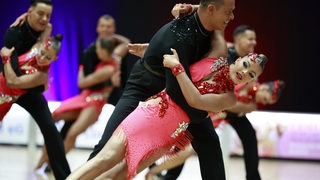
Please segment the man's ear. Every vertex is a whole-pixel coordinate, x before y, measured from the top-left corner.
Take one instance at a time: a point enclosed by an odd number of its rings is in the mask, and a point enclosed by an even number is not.
[[[216,11],[217,11],[216,5],[213,1],[212,3],[208,4],[207,9],[207,11],[211,14],[212,14]]]

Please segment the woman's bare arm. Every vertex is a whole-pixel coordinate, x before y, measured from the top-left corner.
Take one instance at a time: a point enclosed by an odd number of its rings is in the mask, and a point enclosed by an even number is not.
[[[236,103],[236,98],[233,92],[233,91],[221,94],[205,94],[201,95],[197,88],[194,85],[190,79],[185,72],[179,73],[176,77],[181,89],[184,96],[189,105],[194,108],[212,112],[217,112],[228,108],[232,106]],[[180,64],[177,53],[174,49],[172,49],[173,55],[164,55],[164,60],[163,62],[165,67],[171,68],[178,64]]]
[[[109,79],[115,72],[115,67],[111,66],[105,66],[86,76],[84,76],[84,74],[83,70],[79,70],[78,75],[78,87],[81,89],[85,89],[97,84],[105,81]]]

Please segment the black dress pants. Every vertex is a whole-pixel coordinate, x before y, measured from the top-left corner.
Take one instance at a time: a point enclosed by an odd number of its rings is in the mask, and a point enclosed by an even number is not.
[[[52,118],[51,113],[48,107],[47,101],[41,93],[28,93],[23,95],[15,102],[29,112],[36,122],[42,132],[48,155],[50,162],[54,175],[57,180],[64,180],[70,174],[70,170],[65,154],[64,148],[63,141],[58,131]]]
[[[244,158],[246,172],[246,176],[247,180],[261,180],[260,175],[258,169],[259,160],[258,149],[256,134],[256,133],[252,125],[246,116],[238,117],[233,115],[230,119],[230,125],[234,128],[238,135],[241,141],[243,146]]]

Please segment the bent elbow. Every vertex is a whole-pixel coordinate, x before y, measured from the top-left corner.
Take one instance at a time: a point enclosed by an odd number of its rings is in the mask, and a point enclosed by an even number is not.
[[[235,105],[236,105],[237,101],[236,97],[234,96],[232,96],[228,98],[229,99],[224,102],[226,102],[225,105],[224,109],[230,108],[231,107]]]
[[[10,80],[6,80],[6,83],[9,88],[16,88],[17,86],[15,82],[15,81]]]
[[[85,89],[86,87],[85,86],[85,82],[83,81],[78,81],[78,88],[81,89]]]
[[[234,96],[230,98],[230,106],[234,106],[237,102],[237,98]]]
[[[200,98],[195,97],[191,97],[187,99],[187,102],[189,106],[193,108],[199,109],[202,108],[198,105],[202,103],[199,102],[201,102]]]
[[[232,106],[236,105],[237,101],[236,97],[234,96],[229,96],[225,98],[223,98],[221,99],[223,103],[222,102],[220,106],[219,104],[216,108],[217,108],[215,112],[217,112],[225,110],[232,107]]]

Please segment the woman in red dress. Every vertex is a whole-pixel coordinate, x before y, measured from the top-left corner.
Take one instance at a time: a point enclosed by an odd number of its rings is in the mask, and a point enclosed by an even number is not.
[[[46,89],[48,88],[48,80],[50,64],[57,59],[61,46],[62,37],[59,33],[57,36],[46,38],[43,42],[41,41],[37,43],[32,47],[30,51],[18,57],[18,64],[20,71],[25,75],[17,76],[13,69],[11,65],[11,55],[14,50],[14,47],[10,49],[3,47],[0,51],[3,65],[3,72],[0,73],[0,114],[0,121],[2,121],[4,117],[10,109],[13,103],[23,94],[30,88],[35,87],[41,85],[45,85]]]
[[[66,154],[74,147],[77,137],[98,120],[100,114],[104,105],[105,105],[113,87],[109,85],[108,81],[119,69],[119,61],[112,55],[115,47],[115,39],[111,37],[109,38],[98,38],[95,43],[98,60],[95,61],[94,59],[86,56],[86,51],[84,51],[78,72],[78,86],[81,90],[81,93],[63,101],[59,107],[52,113],[53,118],[56,122],[63,119],[67,123],[72,122],[72,123],[64,139],[64,145]],[[43,146],[42,154],[36,167],[36,169],[41,168],[44,163],[48,161],[48,156],[46,152],[45,146]]]

